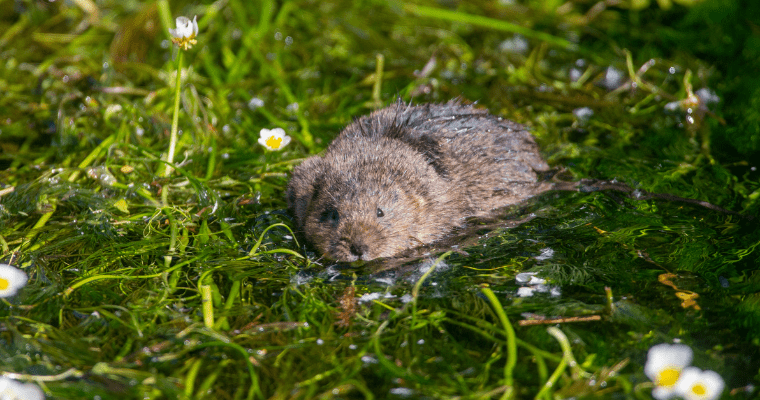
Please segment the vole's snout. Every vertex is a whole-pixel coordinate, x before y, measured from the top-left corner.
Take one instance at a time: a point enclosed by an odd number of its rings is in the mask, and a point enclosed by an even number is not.
[[[332,255],[337,261],[351,262],[359,260],[368,261],[378,257],[376,245],[383,240],[383,236],[376,227],[365,221],[352,221],[344,224],[339,228],[336,236],[337,240],[332,247]]]
[[[352,257],[356,257],[357,259],[364,260],[365,254],[368,254],[369,246],[363,243],[359,242],[354,242],[349,245],[349,251]]]
[[[371,253],[369,244],[360,237],[350,237],[342,236],[333,248],[334,250],[332,255],[336,260],[346,262],[353,262],[359,260],[368,261],[375,258]]]

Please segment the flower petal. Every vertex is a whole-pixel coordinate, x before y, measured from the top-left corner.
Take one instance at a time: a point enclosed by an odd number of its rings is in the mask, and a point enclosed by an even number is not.
[[[197,36],[198,32],[197,19],[196,15],[192,21],[187,18],[188,17],[180,16],[175,19],[176,29],[169,29],[171,36],[184,44],[184,41],[189,41],[193,39]]]
[[[662,343],[654,346],[649,349],[646,363],[644,369],[645,374],[653,381],[657,384],[661,373],[668,369],[671,369],[679,372],[691,363],[693,355],[692,351],[687,345]]]
[[[264,128],[263,127],[260,131],[260,138],[265,139],[271,136],[271,130]]]
[[[676,394],[674,389],[672,388],[667,388],[659,386],[656,386],[652,391],[652,397],[653,397],[658,400],[665,400],[675,396]]]
[[[0,297],[9,297],[15,295],[18,290],[24,286],[25,286],[28,280],[27,274],[23,271],[10,265],[4,264],[0,264]]]
[[[33,383],[28,383],[26,384],[18,384],[16,390],[16,398],[20,399],[29,400],[42,400],[46,398],[43,391],[40,387]]]
[[[718,373],[709,370],[703,371],[695,367],[688,367],[683,370],[681,377],[676,385],[675,392],[686,400],[710,400],[718,398],[724,389],[725,384],[722,378]]]
[[[23,384],[10,378],[0,377],[0,399],[8,399],[15,400],[19,399],[28,400],[43,400],[45,397],[44,393],[40,387],[33,383]]]

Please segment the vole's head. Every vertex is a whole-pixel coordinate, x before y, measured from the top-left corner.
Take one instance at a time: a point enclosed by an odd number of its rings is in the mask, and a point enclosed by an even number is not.
[[[327,258],[339,261],[348,262],[394,256],[404,250],[430,242],[430,237],[442,235],[438,213],[434,210],[441,188],[431,188],[438,183],[436,172],[417,154],[407,148],[386,143],[365,154],[339,152],[337,157],[329,153],[324,157],[312,157],[295,169],[288,190],[288,200],[297,222],[307,239]]]

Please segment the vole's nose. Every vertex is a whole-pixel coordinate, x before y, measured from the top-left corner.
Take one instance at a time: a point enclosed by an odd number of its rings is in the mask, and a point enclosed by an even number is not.
[[[366,245],[367,244],[354,242],[349,246],[349,250],[351,254],[361,260],[368,250],[368,246]]]

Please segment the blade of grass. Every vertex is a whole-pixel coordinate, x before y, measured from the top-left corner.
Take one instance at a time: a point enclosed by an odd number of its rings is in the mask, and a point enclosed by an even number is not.
[[[254,367],[249,358],[249,353],[242,346],[232,343],[227,343],[219,341],[212,342],[204,343],[194,346],[193,350],[197,350],[208,347],[227,347],[232,349],[239,353],[245,361],[252,385],[247,397],[248,399],[257,398],[263,399],[264,396],[260,389],[258,376],[255,371]]]
[[[506,399],[513,398],[515,393],[513,379],[513,371],[515,367],[517,359],[517,353],[515,335],[514,331],[505,312],[498,299],[491,289],[487,287],[485,287],[480,290],[488,299],[491,303],[506,332],[507,342],[507,359],[504,371],[505,384],[510,388],[505,391],[501,398]]]
[[[92,150],[89,155],[82,160],[78,166],[79,170],[72,173],[69,177],[68,182],[74,182],[78,178],[81,171],[88,166],[98,157],[100,157],[102,152],[113,144],[116,140],[116,134],[114,134],[109,136],[100,143],[96,148]]]
[[[573,51],[578,50],[578,46],[570,41],[542,32],[537,31],[511,23],[487,17],[430,7],[411,4],[404,4],[403,9],[407,12],[419,16],[454,22],[469,24],[485,28],[515,33],[520,34],[526,37],[534,38]]]

